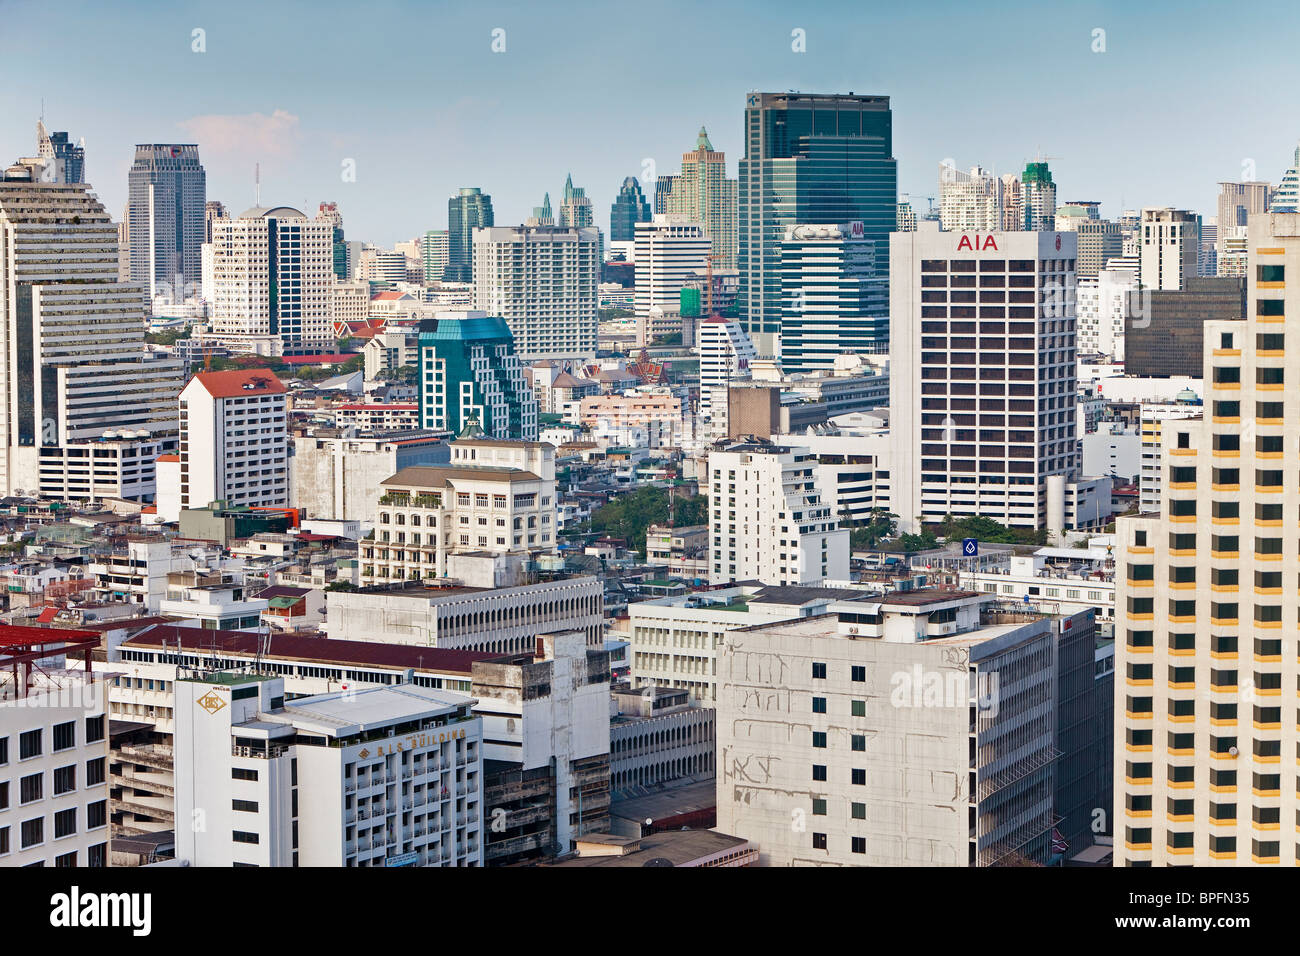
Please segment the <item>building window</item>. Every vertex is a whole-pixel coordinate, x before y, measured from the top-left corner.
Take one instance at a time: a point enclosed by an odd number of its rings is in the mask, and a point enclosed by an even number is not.
[[[815,781],[825,782],[827,779],[827,767],[824,765],[812,765],[812,779]]]
[[[105,782],[105,758],[97,758],[86,762],[86,786],[96,786]]]
[[[37,773],[20,778],[20,804],[27,804],[43,799],[43,773]]]
[[[101,800],[87,805],[87,829],[94,829],[103,827],[107,825],[107,801]]]
[[[812,815],[824,816],[827,815],[827,802],[825,799],[817,798],[812,799]]]
[[[826,732],[818,731],[814,731],[812,735],[814,748],[827,748],[827,736]]]
[[[866,700],[853,700],[851,703],[851,714],[855,717],[866,717]]]
[[[853,768],[851,775],[851,781],[853,785],[857,785],[866,786],[866,773],[865,769],[857,768]]]
[[[256,844],[260,843],[260,839],[259,834],[253,832],[236,830],[232,832],[232,840],[237,843],[252,844]]]
[[[812,712],[826,714],[827,712],[827,705],[826,698],[822,697],[812,697]]]
[[[854,751],[865,752],[866,748],[866,736],[863,734],[853,734],[851,737],[851,749]]]
[[[21,848],[25,849],[44,843],[44,817],[40,817],[20,823]]]
[[[827,840],[827,835],[824,833],[815,833],[812,834],[813,849],[826,850],[828,845]]]
[[[851,669],[851,678],[853,682],[866,682],[866,670],[865,666],[855,665]]]
[[[56,768],[54,772],[54,795],[60,795],[76,790],[76,768],[74,764],[60,768]]]
[[[20,760],[38,756],[43,752],[42,739],[43,730],[39,729],[23,732],[20,736],[20,745],[19,750]]]
[[[105,735],[105,718],[102,714],[98,716],[86,718],[85,724],[86,732],[86,742],[88,743],[103,740]]]
[[[866,840],[862,837],[853,837],[851,841],[852,852],[856,854],[866,854]]]
[[[827,665],[822,662],[812,662],[812,675],[813,679],[826,679],[827,673]]]
[[[72,808],[57,812],[54,816],[54,835],[56,839],[75,834],[76,830],[76,808]]]
[[[866,820],[866,803],[854,802],[851,805],[851,816],[853,819]]]

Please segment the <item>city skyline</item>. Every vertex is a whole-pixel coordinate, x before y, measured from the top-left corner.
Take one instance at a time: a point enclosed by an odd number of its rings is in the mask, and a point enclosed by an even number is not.
[[[43,103],[46,126],[86,141],[86,179],[116,218],[126,200],[127,175],[135,143],[197,143],[209,176],[209,195],[237,213],[255,204],[254,167],[260,165],[263,200],[310,210],[322,201],[338,202],[349,236],[385,246],[446,226],[445,204],[461,186],[478,186],[494,197],[502,224],[520,224],[543,193],[559,194],[568,173],[592,200],[597,225],[608,235],[609,208],[625,176],[636,175],[649,196],[646,160],[656,175],[673,174],[703,125],[735,177],[742,150],[744,95],[750,91],[882,94],[891,100],[900,195],[909,195],[920,212],[938,191],[934,163],[952,158],[960,169],[978,163],[999,174],[1018,171],[1039,153],[1049,156],[1061,200],[1098,199],[1107,218],[1144,205],[1174,206],[1214,215],[1217,181],[1255,178],[1277,182],[1290,161],[1300,129],[1274,120],[1277,109],[1235,110],[1234,88],[1281,90],[1300,67],[1263,63],[1244,54],[1252,23],[1283,44],[1291,27],[1271,3],[1233,12],[1243,54],[1234,64],[1234,84],[1203,90],[1197,61],[1178,52],[1201,41],[1225,53],[1225,39],[1163,3],[1139,11],[1104,2],[1084,13],[1011,7],[957,31],[934,31],[935,19],[965,20],[962,6],[942,3],[939,12],[867,12],[842,3],[789,13],[772,4],[719,6],[718,22],[733,15],[725,33],[678,34],[672,14],[643,22],[632,14],[604,11],[581,72],[565,64],[564,30],[586,7],[573,8],[565,17],[505,5],[435,11],[397,1],[371,9],[370,15],[337,37],[301,26],[328,22],[339,6],[258,8],[257,31],[249,31],[246,6],[154,6],[155,16],[120,22],[79,4],[57,34],[38,29],[43,8],[18,2],[7,7],[8,25],[31,39],[12,55],[14,80],[0,94],[0,132],[15,155],[29,153]],[[1005,66],[1029,48],[1053,50],[1042,81],[1050,107],[1012,118],[1030,73]],[[156,83],[154,70],[122,79],[122,96],[86,96],[121,67],[107,55],[128,41],[148,54],[168,82]],[[1202,128],[1210,117],[1216,135],[1198,139],[1193,160],[1178,137],[1138,135],[1156,119],[1164,129]],[[333,83],[318,69],[322,59],[344,61],[368,81],[352,85]],[[419,83],[379,73],[388,63],[427,60]],[[627,29],[638,38],[643,58],[600,42]],[[703,48],[718,79],[702,84],[687,66]],[[250,69],[270,41],[282,52],[270,71]],[[460,37],[454,44],[430,44],[436,36]],[[61,56],[70,47],[80,51],[75,63]],[[1001,30],[1003,18],[1017,22],[1017,31]],[[150,122],[136,105],[148,97]],[[988,108],[973,110],[973,89]],[[1047,94],[1057,84],[1069,84],[1061,96]]]

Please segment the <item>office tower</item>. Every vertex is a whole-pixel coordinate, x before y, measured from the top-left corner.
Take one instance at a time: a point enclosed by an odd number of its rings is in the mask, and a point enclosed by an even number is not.
[[[1270,212],[1281,213],[1291,213],[1300,212],[1300,145],[1294,152],[1293,163],[1285,172],[1277,188],[1272,194],[1268,208]]]
[[[1074,220],[1070,225],[1077,237],[1077,275],[1079,280],[1095,279],[1110,260],[1121,256],[1123,252],[1123,232],[1118,223],[1088,217]]]
[[[13,165],[0,174],[0,353],[7,357],[0,365],[0,495],[64,493],[77,498],[116,496],[146,499],[153,494],[153,458],[174,441],[177,427],[175,399],[183,378],[183,361],[149,357],[144,342],[143,292],[139,284],[118,282],[118,229],[85,183],[42,182],[40,162]]]
[[[1100,201],[1071,201],[1057,208],[1057,215],[1076,221],[1081,220],[1100,220]],[[1075,228],[1074,224],[1066,226],[1058,223],[1057,228]]]
[[[287,507],[289,481],[286,388],[274,374],[261,369],[197,373],[180,393],[180,421],[181,437],[178,500],[182,509],[197,509],[219,500],[231,506],[260,507]]]
[[[1129,375],[1158,377],[1181,376],[1199,378],[1202,373],[1204,331],[1210,323],[1243,319],[1247,315],[1245,280],[1241,277],[1192,277],[1185,280],[1182,290],[1144,290],[1143,308],[1140,315],[1132,310],[1125,320],[1125,355],[1126,371]]]
[[[943,229],[950,231],[996,231],[1000,229],[1003,217],[1002,180],[977,165],[967,173],[949,165],[940,164],[939,171],[940,215]]]
[[[1300,538],[1294,516],[1300,495],[1290,461],[1300,437],[1300,425],[1289,397],[1289,329],[1300,310],[1300,294],[1286,278],[1300,270],[1300,215],[1274,213],[1250,217],[1246,320],[1207,322],[1204,333],[1205,414],[1202,418],[1164,422],[1162,449],[1167,468],[1158,514],[1118,519],[1116,547],[1117,671],[1125,681],[1116,691],[1116,723],[1115,866],[1294,864],[1300,860],[1296,839],[1283,839],[1300,811],[1300,797],[1284,769],[1300,745],[1300,734],[1287,702],[1300,674],[1292,644],[1296,621],[1295,564]]]
[[[665,198],[665,210],[667,214],[680,216],[689,221],[700,223],[711,240],[715,268],[735,269],[737,216],[737,181],[726,178],[725,152],[713,150],[706,131],[702,126],[694,150],[683,154],[680,175],[671,179],[671,188]]]
[[[1217,235],[1216,267],[1218,277],[1245,276],[1248,257],[1248,230],[1246,226],[1226,227],[1220,226]]]
[[[37,122],[37,157],[55,161],[55,166],[62,181],[69,183],[85,183],[85,152],[84,139],[75,145],[71,143],[67,132],[49,132],[42,121]]]
[[[610,234],[611,242],[622,242],[635,241],[635,224],[651,221],[650,207],[642,192],[639,180],[635,177],[626,177],[614,202],[611,207],[611,219]]]
[[[238,348],[265,354],[309,354],[333,348],[334,225],[327,219],[309,220],[300,210],[283,207],[253,207],[236,219],[214,220],[213,261],[213,297],[210,326],[212,335]]]
[[[829,223],[863,221],[865,238],[876,241],[879,261],[887,261],[890,232],[895,229],[897,210],[897,165],[892,156],[892,116],[887,96],[748,93],[745,115],[745,154],[739,165],[739,212],[737,264],[740,274],[739,315],[762,355],[775,355],[781,321],[780,248],[786,227],[804,222]]]
[[[1001,177],[1002,187],[1003,219],[1001,227],[1003,231],[1019,231],[1025,229],[1025,188],[1020,177],[1012,172]]]
[[[911,232],[916,230],[917,226],[917,215],[908,198],[897,203],[897,227],[896,231],[903,232]]]
[[[1197,215],[1199,242],[1197,252],[1197,275],[1201,277],[1212,277],[1217,275],[1217,221],[1213,218],[1208,218]]]
[[[455,577],[456,556],[513,556],[553,553],[556,546],[555,447],[547,443],[479,438],[453,441],[453,460],[448,464],[406,467],[382,481],[374,492],[370,519],[375,529],[372,553],[368,542],[362,554],[361,581],[365,585]]]
[[[1130,295],[1138,289],[1137,274],[1129,270],[1101,269],[1095,278],[1078,278],[1076,291],[1077,355],[1099,355],[1110,361],[1121,362],[1125,361],[1125,321],[1130,311]]]
[[[437,313],[433,319],[421,321],[418,344],[420,427],[460,433],[473,419],[486,435],[499,439],[537,439],[537,409],[530,385],[516,354],[514,338],[505,320],[481,311],[450,311]]]
[[[449,264],[449,230],[430,230],[425,233],[422,252],[424,265],[423,276],[425,284],[442,281],[446,274]]]
[[[1197,277],[1199,248],[1199,217],[1189,211],[1166,208],[1143,208],[1140,229],[1140,277],[1143,288],[1177,290],[1185,287],[1186,279]]]
[[[1053,230],[1056,208],[1056,191],[1047,162],[1027,162],[1022,178],[1022,201],[1024,221],[1024,229],[1032,231]]]
[[[1071,834],[1079,844],[1089,840],[1090,809],[1107,791],[1105,778],[1088,772],[1087,762],[1098,757],[1094,733],[1108,714],[1090,696],[1096,633],[1091,610],[1065,618],[998,608],[989,595],[930,588],[835,602],[822,614],[722,633],[717,676],[717,829],[752,840],[766,866],[927,866],[986,867],[1023,860],[1042,865],[1061,853],[1056,831],[1064,805],[1072,811]],[[779,675],[769,674],[769,665],[781,661]]]
[[[359,258],[358,271],[358,278],[366,281],[392,286],[407,280],[407,255],[402,251],[382,249],[368,244],[363,247]]]
[[[673,193],[681,177],[677,175],[661,175],[656,178],[653,211],[654,215],[667,215]]]
[[[594,226],[591,200],[585,196],[585,189],[573,187],[571,173],[566,178],[559,209],[558,225],[563,228],[585,228]]]
[[[651,345],[655,337],[672,333],[684,333],[680,302],[682,288],[699,273],[707,269],[711,246],[710,238],[700,224],[675,215],[656,215],[651,222],[638,223],[635,227],[635,279],[634,306],[638,346]]]
[[[447,281],[468,283],[473,281],[473,255],[474,229],[494,226],[494,218],[490,195],[482,193],[479,187],[460,188],[458,195],[448,201],[448,264],[444,277]]]
[[[203,819],[206,825],[177,827],[175,858],[191,866],[334,867],[373,866],[483,866],[484,856],[483,728],[468,696],[409,682],[388,686],[355,688],[286,700],[285,678],[261,673],[207,670],[179,672],[174,683],[175,812],[179,819]]]
[[[757,352],[738,320],[719,317],[707,317],[699,322],[697,346],[700,364],[700,393],[698,413],[700,423],[711,422],[708,437],[724,437],[729,434],[727,421],[728,393],[730,386],[751,379],[751,362],[757,359]]]
[[[0,695],[0,854],[6,867],[105,867],[109,865],[108,681],[91,670],[91,651],[98,651],[102,635],[96,631],[0,624],[0,666],[7,676]]]
[[[318,207],[317,220],[327,222],[332,226],[332,258],[333,274],[338,281],[345,281],[349,278],[347,245],[345,240],[343,219],[337,203],[331,202],[321,202]]]
[[[145,287],[150,301],[159,296],[174,305],[198,296],[201,279],[201,246],[207,236],[205,171],[199,161],[198,146],[191,144],[141,144],[136,146],[135,159],[129,173],[129,220],[131,280]]]
[[[782,323],[780,333],[782,371],[789,373],[835,368],[836,359],[846,355],[888,352],[889,318],[888,279],[884,277],[884,265],[877,257],[877,243],[864,237],[862,222],[824,225],[804,224],[788,227],[781,246]]]
[[[531,227],[483,228],[475,232],[473,251],[473,308],[507,320],[520,360],[594,358],[596,350],[599,268],[599,233],[595,228]]]
[[[1217,224],[1221,230],[1229,228],[1246,226],[1248,216],[1268,211],[1273,189],[1269,182],[1221,182],[1217,210]]]
[[[1076,325],[1072,289],[1077,237],[1068,232],[949,233],[923,222],[918,232],[896,236],[891,251],[890,390],[893,510],[903,531],[946,517],[986,516],[1007,525],[1047,530],[1059,536],[1064,529],[1094,526],[1109,516],[1109,479],[1082,481],[1076,438]]]
[[[819,585],[828,580],[849,581],[849,529],[841,529],[829,503],[823,501],[812,478],[815,459],[806,448],[780,446],[765,442],[739,442],[716,446],[708,452],[708,478],[710,489],[710,583],[715,584],[754,580],[769,585]]]

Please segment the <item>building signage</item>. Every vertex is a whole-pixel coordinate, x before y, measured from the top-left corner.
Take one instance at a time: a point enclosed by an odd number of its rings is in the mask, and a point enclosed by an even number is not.
[[[402,740],[377,744],[375,750],[376,757],[435,745],[464,738],[466,731],[462,728],[449,730],[438,733],[424,733],[410,736]]]
[[[418,860],[418,853],[414,852],[406,853],[385,857],[384,864],[385,867],[394,867],[413,866]]]
[[[998,250],[995,238],[990,234],[981,235],[977,233],[973,235],[963,234],[957,247],[958,251],[966,250],[973,251]]]
[[[860,238],[864,237],[864,225],[863,221],[853,221],[849,223],[851,237],[856,238]]]

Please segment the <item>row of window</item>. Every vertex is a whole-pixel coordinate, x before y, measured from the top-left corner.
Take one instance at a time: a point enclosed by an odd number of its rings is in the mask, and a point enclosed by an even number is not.
[[[40,816],[21,822],[18,826],[19,840],[18,849],[26,850],[43,844],[47,838],[46,816]],[[78,808],[73,807],[53,813],[52,839],[61,839],[78,834]],[[86,831],[104,828],[108,825],[107,800],[86,804]],[[11,826],[0,827],[0,857],[11,852]],[[101,863],[92,865],[105,865]]]
[[[40,756],[44,753],[45,731],[42,727],[20,733],[18,744],[18,759],[25,760]],[[52,752],[59,752],[77,747],[76,721],[68,721],[52,726]],[[84,743],[91,743],[104,740],[105,718],[101,716],[85,718]],[[10,738],[0,736],[0,766],[10,763]]]

